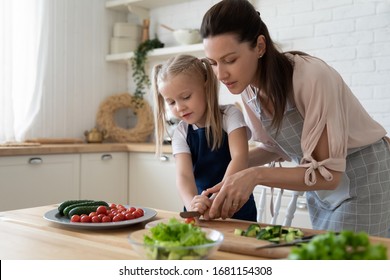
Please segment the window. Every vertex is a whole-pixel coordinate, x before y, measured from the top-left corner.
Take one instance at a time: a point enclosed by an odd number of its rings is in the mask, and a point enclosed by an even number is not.
[[[43,79],[45,74],[47,50],[47,33],[45,30],[47,17],[46,13],[48,0],[2,0],[0,3],[0,143],[11,141],[23,141],[24,135],[39,110],[42,90]]]

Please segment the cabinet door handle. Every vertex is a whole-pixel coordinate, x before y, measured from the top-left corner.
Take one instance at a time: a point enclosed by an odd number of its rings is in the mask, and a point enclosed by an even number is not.
[[[160,156],[160,161],[165,162],[169,161],[169,157],[165,155],[161,155],[163,156]]]
[[[110,160],[112,159],[112,155],[110,154],[103,154],[101,157],[101,158],[103,161]]]
[[[39,165],[37,164],[42,164],[43,162],[42,158],[37,157],[35,158],[30,158],[28,162],[30,163],[28,164]]]

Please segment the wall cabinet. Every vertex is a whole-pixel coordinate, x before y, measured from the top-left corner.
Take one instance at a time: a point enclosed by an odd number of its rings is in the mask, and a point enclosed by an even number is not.
[[[91,153],[81,154],[81,170],[80,199],[90,199],[103,200],[115,203],[128,204],[128,152],[119,152],[117,153]]]
[[[180,211],[183,209],[183,205],[176,188],[175,175],[175,165],[173,156],[169,155],[164,155],[160,158],[156,158],[155,153],[141,153],[131,152],[129,155],[129,204],[155,208],[165,210],[176,211]]]
[[[78,153],[69,155],[45,155],[0,157],[0,211],[45,205],[59,202],[64,200],[78,198],[79,194],[80,162]]]

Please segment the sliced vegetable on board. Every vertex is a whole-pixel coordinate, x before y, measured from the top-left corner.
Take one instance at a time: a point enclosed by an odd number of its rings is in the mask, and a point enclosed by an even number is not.
[[[236,228],[233,233],[236,235],[248,237],[253,237],[260,240],[267,240],[271,242],[277,243],[284,242],[290,242],[296,239],[303,238],[304,234],[300,229],[291,227],[285,228],[280,225],[270,225],[262,227],[258,224],[250,224],[246,230]]]

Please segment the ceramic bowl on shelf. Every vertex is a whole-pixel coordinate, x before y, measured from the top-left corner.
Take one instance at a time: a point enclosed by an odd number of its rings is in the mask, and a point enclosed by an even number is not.
[[[199,43],[201,42],[201,38],[200,33],[198,29],[178,29],[173,31],[173,35],[175,39],[179,44],[184,45],[194,44]]]
[[[213,242],[200,245],[192,246],[178,246],[150,245],[144,243],[144,236],[150,233],[149,229],[144,229],[136,231],[129,235],[128,240],[134,250],[138,253],[141,258],[151,260],[187,260],[208,259],[212,254],[218,250],[223,241],[224,237],[222,233],[216,230],[210,229],[202,229],[205,233],[207,238],[209,238]]]

